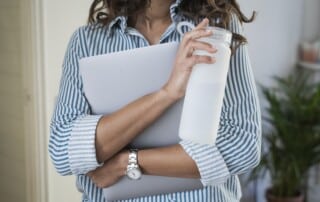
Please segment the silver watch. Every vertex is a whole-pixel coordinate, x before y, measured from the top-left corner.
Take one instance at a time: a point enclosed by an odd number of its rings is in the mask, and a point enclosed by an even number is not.
[[[141,170],[138,164],[138,150],[130,150],[129,153],[129,158],[127,168],[126,174],[129,179],[134,180],[139,180],[141,178],[142,174]]]

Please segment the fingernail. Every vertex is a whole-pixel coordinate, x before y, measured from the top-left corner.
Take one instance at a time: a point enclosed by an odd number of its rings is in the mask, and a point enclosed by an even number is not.
[[[215,48],[214,44],[212,44],[208,43],[207,46],[208,44],[208,48],[210,48],[212,50],[216,50],[216,46]]]
[[[212,53],[216,53],[217,51],[217,49],[211,49],[210,53],[211,52]]]

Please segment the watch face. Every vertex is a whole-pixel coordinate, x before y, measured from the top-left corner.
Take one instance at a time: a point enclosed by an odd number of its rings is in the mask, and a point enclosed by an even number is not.
[[[135,168],[136,169],[132,169],[128,171],[127,175],[130,179],[137,180],[141,178],[141,171],[139,169]]]

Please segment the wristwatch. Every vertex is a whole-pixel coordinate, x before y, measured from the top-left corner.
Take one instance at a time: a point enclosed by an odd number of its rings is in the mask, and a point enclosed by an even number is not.
[[[126,174],[129,179],[134,180],[139,180],[141,178],[142,174],[141,170],[138,164],[138,150],[134,149],[130,149],[132,150],[129,150],[129,158],[127,168]]]

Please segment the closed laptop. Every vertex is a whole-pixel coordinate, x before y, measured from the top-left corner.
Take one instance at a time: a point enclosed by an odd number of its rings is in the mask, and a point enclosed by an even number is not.
[[[114,112],[142,96],[159,90],[169,79],[178,47],[179,43],[174,42],[164,44],[151,46],[130,50],[118,52],[80,59],[80,70],[83,81],[84,92],[94,114],[109,114]],[[119,200],[154,195],[184,191],[202,188],[201,180],[197,179],[177,178],[157,176],[151,176],[143,175],[141,179],[136,181],[129,180],[127,177],[122,178],[119,182],[114,185],[104,189],[104,195],[108,201]],[[132,142],[131,147],[140,149],[147,148],[161,147],[179,143],[180,139],[178,133],[180,118],[182,110],[183,100],[181,99],[167,110],[163,115],[147,128]]]

